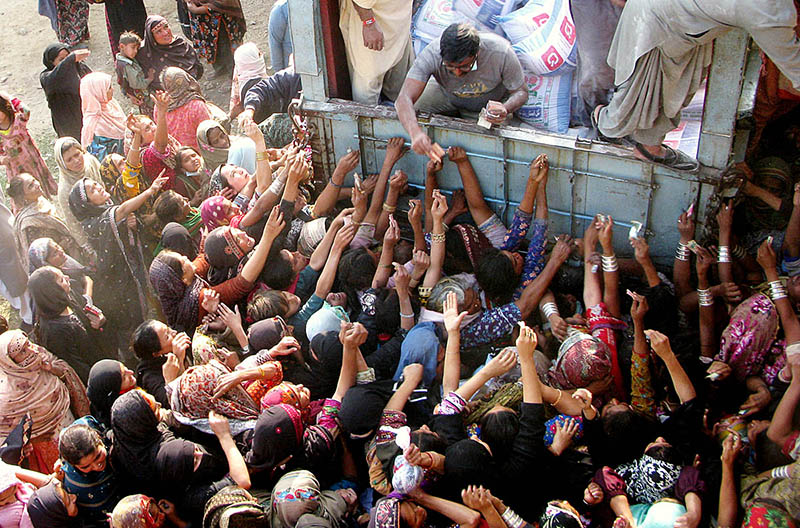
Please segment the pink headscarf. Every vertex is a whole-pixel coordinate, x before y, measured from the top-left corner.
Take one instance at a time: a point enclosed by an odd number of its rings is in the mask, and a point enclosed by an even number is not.
[[[126,116],[120,105],[112,98],[107,95],[112,85],[112,77],[104,72],[94,72],[82,77],[80,85],[81,102],[83,117],[83,125],[81,133],[81,144],[85,148],[91,144],[95,135],[102,136],[113,139],[124,139],[126,127]]]
[[[203,201],[200,208],[201,217],[206,228],[206,229],[210,231],[222,225],[227,225],[227,220],[225,203],[227,199],[221,196],[212,196]]]
[[[242,102],[240,99],[242,87],[249,81],[253,79],[265,79],[268,75],[263,56],[255,43],[251,42],[246,42],[237,48],[234,54],[234,67],[231,88],[231,108]]]

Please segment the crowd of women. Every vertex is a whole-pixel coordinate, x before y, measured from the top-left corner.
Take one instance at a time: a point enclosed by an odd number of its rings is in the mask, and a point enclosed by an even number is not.
[[[786,162],[774,157],[727,171],[725,201],[708,205],[710,221],[697,226],[694,203],[677,220],[678,244],[670,278],[656,269],[643,233],[630,233],[631,259],[614,255],[614,219],[599,213],[579,238],[548,235],[548,158],[532,159],[524,194],[508,225],[488,207],[466,150],[452,145],[443,161],[427,163],[424,192],[418,197],[395,165],[407,152],[403,138],[388,139],[380,174],[358,177],[359,151],[346,153],[330,175],[316,174],[302,130],[277,115],[300,87],[297,77],[267,78],[263,56],[252,43],[236,51],[231,103],[245,137],[230,134],[232,117],[205,101],[199,84],[201,48],[172,33],[165,18],[150,15],[143,23],[143,40],[118,22],[117,2],[105,1],[120,85],[142,113],[126,115],[113,97],[113,78],[83,66],[87,52],[70,48],[82,38],[80,2],[54,2],[60,44],[45,49],[42,82],[52,110],[58,176],[53,178],[26,129],[29,112],[17,98],[0,97],[0,153],[7,170],[10,208],[0,207],[0,289],[20,310],[22,329],[0,323],[0,527],[225,527],[229,526],[419,528],[424,526],[555,527],[790,527],[800,518],[798,406],[800,391],[800,191]],[[441,163],[454,163],[461,177],[460,191],[439,190]],[[203,17],[227,1],[194,2],[209,5]]]

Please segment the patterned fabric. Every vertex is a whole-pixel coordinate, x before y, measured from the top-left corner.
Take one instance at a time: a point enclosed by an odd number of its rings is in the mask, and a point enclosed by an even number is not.
[[[475,227],[471,225],[459,224],[451,229],[450,234],[460,237],[468,255],[471,265],[474,267],[477,261],[479,260],[485,249],[491,246],[489,240]]]
[[[400,500],[398,497],[388,497],[378,501],[371,511],[370,518],[369,528],[400,528],[400,518],[399,514]]]
[[[800,459],[800,431],[794,431],[787,439],[782,447],[783,454],[795,460]]]
[[[546,253],[545,249],[547,238],[547,220],[537,219],[532,223],[533,231],[526,256],[520,283],[514,294],[514,300],[519,299],[526,286],[528,286],[543,270],[546,263]]]
[[[578,430],[572,440],[580,440],[583,436],[583,432],[584,428],[583,423],[583,418],[580,416],[571,416],[560,414],[545,422],[544,445],[548,446],[552,445],[557,429],[557,424],[563,427],[566,425],[567,420],[572,419],[578,423]]]
[[[192,99],[185,104],[173,110],[168,111],[166,118],[169,133],[179,141],[182,145],[192,147],[199,152],[199,147],[197,141],[196,131],[199,124],[206,120],[212,119],[212,114],[206,102],[200,99]]]
[[[286,474],[277,482],[272,491],[270,506],[270,518],[269,527],[274,528],[292,528],[299,526],[298,522],[302,516],[305,521],[310,516],[318,517],[317,521],[310,521],[311,525],[318,526],[322,524],[334,528],[338,528],[344,525],[343,519],[347,509],[345,501],[337,493],[327,490],[321,492],[319,482],[312,472],[305,470],[297,470]]]
[[[56,33],[60,42],[72,47],[81,42],[89,39],[88,19],[89,15],[89,3],[85,0],[55,0],[56,14]]]
[[[461,396],[454,392],[451,392],[444,397],[439,405],[435,410],[434,414],[441,415],[452,415],[461,414],[467,403]]]
[[[203,68],[193,47],[183,36],[175,35],[171,43],[165,45],[157,44],[152,33],[153,29],[167,19],[158,15],[151,15],[146,18],[143,38],[144,44],[139,51],[136,58],[144,71],[153,70],[155,75],[150,87],[154,90],[162,89],[160,75],[165,68],[172,66],[179,67],[197,79],[202,76]]]
[[[605,304],[601,303],[597,305],[588,308],[585,316],[589,325],[589,330],[592,336],[604,342],[608,348],[609,356],[611,363],[611,372],[613,375],[615,395],[619,398],[624,399],[626,395],[624,387],[624,382],[619,364],[618,351],[619,332],[627,328],[626,323],[613,317],[608,311]]]
[[[547,506],[540,520],[540,528],[582,528],[583,524],[577,511],[567,501],[550,501]]]
[[[742,524],[742,528],[795,528],[796,524],[792,518],[784,508],[779,505],[768,502],[758,502],[758,501],[746,506]]]
[[[202,528],[221,528],[224,519],[228,526],[235,526],[239,528],[261,527],[265,525],[266,521],[265,513],[262,507],[255,498],[247,491],[237,486],[226,486],[215,495],[205,504]],[[232,516],[236,516],[236,521],[232,521]]]
[[[42,196],[35,202],[27,205],[17,212],[14,222],[14,233],[18,251],[24,265],[30,268],[30,261],[26,262],[31,244],[38,239],[51,239],[58,243],[66,253],[74,255],[82,259],[86,257],[78,242],[73,236],[71,230],[57,214],[53,205]]]
[[[641,503],[652,504],[661,499],[670,495],[681,473],[681,467],[667,462],[656,459],[644,454],[642,457],[634,461],[619,466],[616,470],[620,477],[625,481],[627,494],[632,503]]]
[[[795,461],[787,468],[788,478],[774,478],[767,474],[746,474],[742,476],[740,483],[740,500],[742,504],[755,503],[766,503],[783,507],[793,519],[800,519],[800,496],[797,492],[800,487],[800,462]]]
[[[517,324],[522,318],[521,312],[518,306],[514,303],[510,303],[490,310],[484,310],[476,320],[461,330],[461,344],[462,348],[468,348],[495,342],[509,335]]]
[[[217,342],[213,336],[206,334],[208,330],[206,326],[203,325],[196,328],[195,332],[192,338],[192,357],[194,365],[203,365],[214,359],[224,363],[226,358],[220,350]]]
[[[221,363],[212,359],[208,364],[190,367],[181,377],[179,381],[179,396],[182,406],[182,413],[188,417],[198,419],[208,417],[208,411],[213,410],[229,418],[241,420],[252,420],[258,418],[259,413],[258,408],[242,386],[236,386],[219,398],[213,398],[216,389],[220,378],[231,371]]]
[[[275,405],[284,404],[292,406],[302,412],[304,411],[301,404],[301,397],[299,391],[298,386],[289,382],[282,382],[269,389],[260,400],[261,410],[269,408]]]
[[[720,341],[720,350],[713,359],[727,363],[731,367],[733,376],[740,382],[748,376],[760,374],[770,348],[776,338],[779,326],[779,317],[776,309],[768,297],[763,294],[755,294],[738,305],[731,314],[729,323],[723,332]]]
[[[261,402],[261,409],[265,409],[263,399],[268,392],[280,384],[283,380],[282,367],[280,362],[276,361],[269,361],[263,364],[270,365],[275,369],[275,373],[272,377],[267,379],[261,378],[253,381],[246,386],[246,390],[254,402]]]
[[[0,163],[5,167],[7,181],[11,182],[22,173],[27,173],[33,176],[40,184],[45,197],[49,199],[56,195],[58,187],[27,128],[27,123],[30,116],[30,111],[18,98],[14,98],[10,100],[14,113],[12,122],[6,133],[0,133]]]
[[[194,100],[205,102],[200,85],[192,76],[182,69],[177,67],[167,67],[161,74],[161,82],[164,88],[170,95],[170,103],[168,109],[169,112],[176,110]]]
[[[246,22],[240,8],[238,17],[214,11],[208,14],[198,14],[190,13],[190,20],[192,31],[192,38],[194,46],[198,54],[212,64],[216,62],[221,29],[226,31],[229,37],[232,52],[236,50],[238,46],[242,44],[246,28]]]
[[[594,381],[606,378],[611,371],[608,346],[603,341],[588,334],[576,331],[567,337],[565,341],[560,345],[558,355],[548,374],[549,384],[555,388],[568,390],[585,387]]]
[[[25,415],[29,414],[33,420],[32,438],[50,442],[58,432],[64,420],[68,415],[70,400],[68,389],[60,379],[43,368],[57,362],[66,367],[66,363],[58,359],[42,347],[30,343],[26,335],[20,330],[10,330],[0,335],[0,371],[3,376],[3,383],[0,383],[0,438],[6,438]],[[17,355],[27,346],[35,350],[19,365],[10,356]]]
[[[631,406],[636,410],[650,416],[655,417],[656,408],[655,399],[655,393],[652,387],[649,366],[649,350],[644,354],[632,353],[631,364]]]
[[[194,329],[198,322],[200,306],[200,294],[206,283],[200,277],[196,276],[190,286],[186,286],[181,277],[169,266],[164,262],[164,257],[160,254],[151,263],[149,273],[149,280],[158,297],[167,320],[167,324],[176,330],[190,332]]]
[[[213,196],[203,201],[200,207],[200,211],[203,222],[207,230],[210,231],[220,226],[228,224],[227,216],[227,212],[230,206],[230,202],[225,198],[221,196]]]

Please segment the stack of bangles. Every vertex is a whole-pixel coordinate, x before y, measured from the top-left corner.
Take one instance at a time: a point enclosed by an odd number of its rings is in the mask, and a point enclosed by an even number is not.
[[[697,291],[698,295],[699,305],[703,307],[713,306],[714,302],[714,298],[712,293],[710,289],[698,289]]]
[[[269,161],[268,151],[260,151],[262,152],[257,152],[255,157],[257,162],[258,161]]]
[[[690,250],[687,244],[683,243],[684,242],[679,242],[676,250],[675,259],[686,262],[690,261]]]
[[[395,212],[397,207],[395,206],[397,205],[390,205],[386,203],[385,202],[382,206],[383,210],[390,214]]]
[[[615,255],[606,256],[605,254],[601,256],[602,261],[602,265],[603,271],[609,273],[618,271],[619,267],[618,266],[617,260]]]
[[[731,253],[735,259],[739,260],[743,259],[746,255],[746,252],[742,246],[738,245],[736,245],[731,252]]]
[[[431,233],[431,242],[434,243],[434,242],[439,243],[444,243],[446,239],[446,235],[443,233]]]
[[[542,307],[542,312],[546,319],[549,319],[553,315],[560,315],[557,307],[556,303],[552,302],[546,302]]]
[[[718,263],[731,263],[730,251],[728,246],[718,246]]]
[[[781,280],[778,280],[769,282],[769,294],[770,298],[774,301],[788,297],[787,296],[787,291]]]

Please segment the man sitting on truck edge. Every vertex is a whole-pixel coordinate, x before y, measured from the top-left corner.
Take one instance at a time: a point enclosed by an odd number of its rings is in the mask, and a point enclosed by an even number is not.
[[[395,104],[399,120],[411,137],[413,151],[439,162],[445,152],[423,132],[416,119],[415,110],[476,119],[482,108],[486,107],[488,122],[500,124],[527,101],[528,96],[521,65],[509,42],[491,33],[479,33],[471,24],[451,24],[442,34],[440,40],[431,42],[416,59],[408,74]],[[435,81],[428,82],[432,75]],[[496,103],[489,105],[490,100]]]

